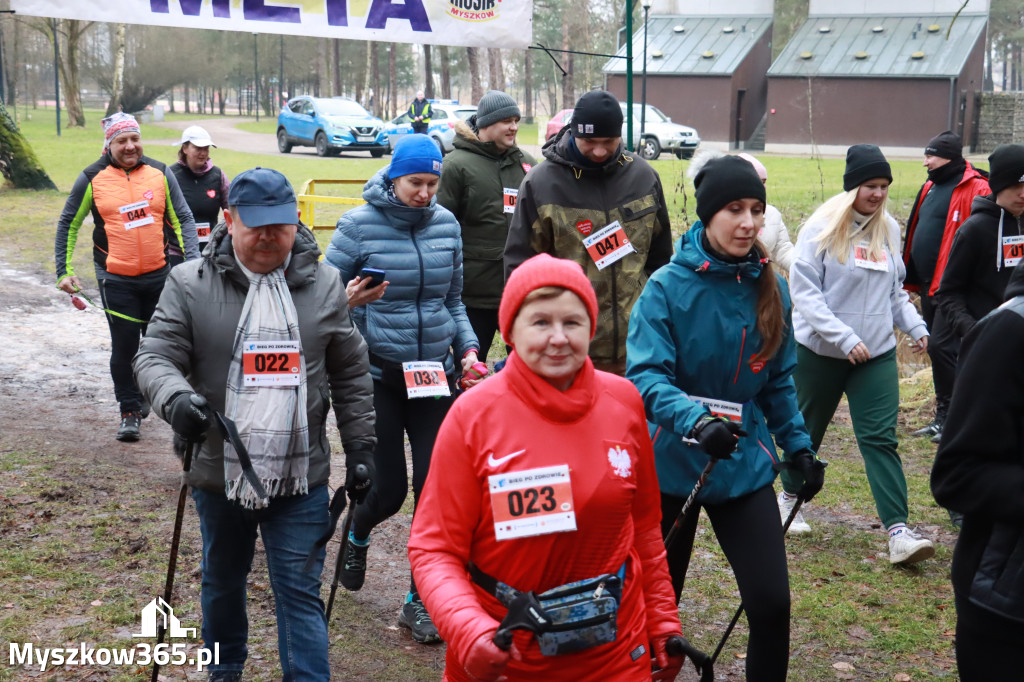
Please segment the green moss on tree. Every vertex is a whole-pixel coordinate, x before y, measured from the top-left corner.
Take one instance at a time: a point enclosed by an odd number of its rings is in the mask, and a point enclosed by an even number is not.
[[[40,164],[27,140],[22,136],[16,124],[7,111],[4,103],[0,100],[0,173],[16,188],[42,190],[57,188]]]

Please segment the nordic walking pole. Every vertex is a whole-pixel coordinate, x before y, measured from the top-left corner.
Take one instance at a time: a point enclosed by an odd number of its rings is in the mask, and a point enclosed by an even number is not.
[[[196,449],[199,447],[199,441],[186,441],[181,483],[179,493],[170,553],[163,597],[164,602],[170,606],[177,560],[182,523],[188,488],[188,475]],[[200,409],[206,407],[207,403],[206,399],[201,395],[193,393],[190,398],[193,405]],[[166,630],[162,619],[158,627],[157,647],[163,643]],[[158,678],[159,665],[155,660],[151,678],[151,682],[157,682]]]
[[[741,602],[728,626],[711,658],[712,664],[716,662],[727,640],[737,623],[739,618],[743,611],[744,607],[743,603]],[[794,506],[787,518],[783,526],[783,535],[785,535],[803,503],[803,499],[798,497]]]
[[[696,497],[705,484],[708,477],[714,468],[718,460],[712,457],[701,473],[694,487],[684,503],[672,526],[666,535],[664,541],[666,550],[670,549],[679,533],[694,502]]]
[[[338,551],[328,602],[326,609],[326,619],[329,625],[332,609],[343,566],[343,558],[345,546],[352,525],[355,509],[358,504],[352,500],[343,522],[341,544]],[[367,468],[364,464],[358,464],[355,468],[354,478],[358,481],[365,481],[369,474]]]

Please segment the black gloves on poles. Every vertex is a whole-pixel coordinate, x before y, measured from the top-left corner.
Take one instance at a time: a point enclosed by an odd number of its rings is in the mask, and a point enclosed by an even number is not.
[[[824,484],[824,475],[827,462],[817,459],[815,453],[808,449],[796,452],[789,456],[792,467],[804,477],[804,484],[797,493],[798,497],[805,502],[810,501],[822,488]]]
[[[365,499],[372,487],[375,474],[373,451],[368,448],[357,448],[346,452],[346,476],[345,489],[352,503],[362,503]]]
[[[187,441],[194,442],[202,442],[205,438],[205,433],[212,424],[212,413],[203,397],[198,394],[190,392],[180,392],[172,398],[166,409],[167,419],[175,433]]]
[[[746,432],[742,429],[740,423],[730,421],[720,417],[706,416],[701,418],[691,432],[690,437],[696,440],[703,451],[714,459],[731,459],[732,454],[735,450],[740,436],[747,436]]]

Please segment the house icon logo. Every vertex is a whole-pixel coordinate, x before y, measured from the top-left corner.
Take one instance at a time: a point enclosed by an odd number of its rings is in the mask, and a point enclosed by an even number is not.
[[[165,602],[163,598],[157,597],[142,609],[141,616],[142,632],[131,635],[136,638],[152,638],[158,636],[158,630],[161,620],[164,628],[170,638],[195,637],[196,628],[182,628],[171,606]]]

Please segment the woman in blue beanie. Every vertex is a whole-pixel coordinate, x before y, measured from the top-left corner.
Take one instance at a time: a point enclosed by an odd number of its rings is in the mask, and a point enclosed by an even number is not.
[[[412,451],[414,501],[418,502],[437,432],[453,400],[456,378],[477,362],[478,343],[461,300],[463,281],[463,258],[459,224],[451,212],[435,202],[443,158],[434,142],[426,135],[414,134],[401,139],[394,149],[391,165],[380,170],[364,185],[363,197],[367,203],[349,211],[338,222],[325,260],[341,272],[353,318],[368,346],[374,387],[377,445],[374,455],[377,473],[370,493],[354,514],[351,532],[345,540],[341,583],[352,592],[363,585],[371,529],[399,511],[409,491],[403,439],[407,433]],[[398,622],[411,630],[414,640],[427,643],[441,640],[412,582]],[[367,269],[377,271],[376,276],[368,277]]]

